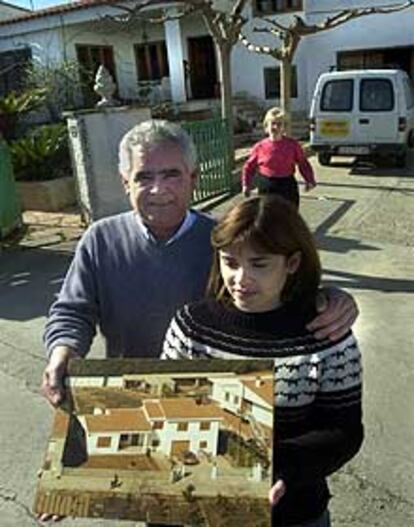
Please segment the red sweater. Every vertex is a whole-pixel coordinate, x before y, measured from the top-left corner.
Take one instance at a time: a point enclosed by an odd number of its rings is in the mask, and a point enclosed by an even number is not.
[[[269,138],[264,139],[255,144],[252,149],[248,159],[244,165],[242,173],[242,183],[244,187],[250,188],[253,179],[256,172],[263,176],[274,178],[286,177],[294,174],[296,165],[298,166],[300,173],[305,181],[309,183],[315,184],[315,179],[313,170],[301,146],[295,139],[283,136],[282,139],[275,141]]]

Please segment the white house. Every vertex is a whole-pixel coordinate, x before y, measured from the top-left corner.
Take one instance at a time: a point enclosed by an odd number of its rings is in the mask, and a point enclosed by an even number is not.
[[[143,406],[137,409],[107,409],[103,411],[96,409],[93,415],[82,415],[79,419],[85,430],[87,442],[87,450],[89,455],[103,454],[138,453],[144,453],[148,450],[160,452],[167,456],[174,456],[186,451],[198,452],[202,450],[214,456],[217,454],[219,427],[220,423],[223,419],[221,410],[213,404],[197,404],[193,399],[187,398],[145,400]]]
[[[211,399],[215,401],[225,410],[245,420],[251,419],[252,421],[257,422],[271,429],[273,424],[274,388],[274,380],[271,374],[253,376],[247,375],[234,378],[219,378],[211,379],[212,385]]]
[[[172,19],[156,25],[140,21],[129,27],[120,27],[105,19],[105,15],[117,13],[113,0],[81,0],[73,3],[33,12],[21,12],[9,19],[0,21],[0,94],[14,87],[23,71],[17,67],[12,77],[9,69],[5,72],[1,65],[12,56],[17,64],[31,57],[45,64],[52,64],[67,59],[77,60],[84,67],[95,70],[101,62],[109,69],[117,83],[119,96],[126,100],[139,97],[140,83],[151,81],[169,86],[172,99],[177,103],[189,100],[211,100],[218,95],[218,66],[213,43],[199,15],[177,20]],[[335,29],[307,37],[299,46],[295,57],[296,75],[295,97],[292,106],[294,110],[307,111],[318,74],[331,68],[399,66],[414,75],[414,6],[404,11],[391,14],[367,16],[351,21]],[[277,16],[282,25],[295,15],[303,17],[307,23],[317,23],[343,9],[399,4],[399,0],[253,0],[246,10],[246,17],[255,14],[258,18],[246,25],[244,32],[255,44],[274,44],[264,35],[251,32],[262,15]],[[249,52],[242,44],[237,44],[232,55],[232,77],[234,93],[243,93],[268,105],[278,103],[278,63],[270,57]],[[153,0],[150,7],[154,15],[162,10],[174,15],[178,2]],[[232,4],[230,0],[216,0],[218,5]]]

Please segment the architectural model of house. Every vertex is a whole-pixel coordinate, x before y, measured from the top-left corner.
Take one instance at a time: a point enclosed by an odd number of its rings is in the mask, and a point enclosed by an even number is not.
[[[140,520],[161,524],[177,524],[218,525],[217,518],[229,517],[230,526],[238,518],[249,525],[268,526],[271,520],[267,499],[271,478],[274,385],[272,363],[268,361],[180,361],[124,360],[78,361],[71,362],[67,382],[68,395],[65,409],[57,409],[43,467],[40,475],[35,502],[35,511],[66,515]]]

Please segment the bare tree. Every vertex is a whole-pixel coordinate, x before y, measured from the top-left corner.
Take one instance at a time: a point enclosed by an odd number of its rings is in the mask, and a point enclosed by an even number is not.
[[[233,125],[232,96],[231,67],[231,53],[234,46],[238,43],[242,27],[247,21],[242,12],[250,0],[239,0],[224,2],[219,2],[211,0],[183,0],[175,15],[169,15],[166,11],[163,15],[150,17],[148,8],[157,8],[156,2],[148,0],[143,0],[129,6],[124,4],[111,4],[112,7],[118,9],[122,15],[105,17],[121,23],[130,30],[139,21],[144,20],[151,23],[159,23],[174,19],[181,18],[194,14],[200,14],[214,42],[217,54],[219,69],[219,76],[221,99],[221,115],[228,123],[230,142],[229,149],[232,162],[234,158]]]
[[[187,13],[196,12],[200,12],[208,30],[213,39],[215,45],[218,58],[221,101],[221,112],[222,118],[227,120],[229,128],[230,145],[231,159],[234,160],[233,124],[232,93],[231,66],[231,54],[234,46],[238,43],[243,25],[247,22],[247,19],[241,14],[250,0],[237,0],[233,2],[227,2],[229,9],[220,9],[216,2],[209,0],[185,0]]]
[[[317,24],[307,24],[302,17],[295,15],[290,25],[281,24],[277,19],[265,18],[261,19],[266,25],[253,27],[253,32],[266,34],[274,37],[279,41],[275,47],[255,45],[248,40],[246,36],[241,35],[240,40],[246,46],[248,50],[261,54],[269,55],[280,61],[281,65],[280,84],[280,105],[286,116],[286,122],[287,132],[290,133],[290,110],[291,88],[292,66],[294,56],[297,49],[302,38],[317,33],[335,28],[352,20],[364,16],[376,14],[387,14],[392,13],[406,9],[414,5],[414,0],[410,0],[405,3],[386,7],[378,7],[347,9],[341,11]]]

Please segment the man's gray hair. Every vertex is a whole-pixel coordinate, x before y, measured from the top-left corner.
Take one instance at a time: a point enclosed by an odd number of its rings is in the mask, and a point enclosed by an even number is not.
[[[129,176],[132,169],[132,163],[133,147],[140,146],[145,150],[161,144],[167,143],[175,145],[181,150],[185,162],[191,172],[197,170],[197,158],[196,149],[193,141],[189,134],[179,125],[166,120],[152,119],[143,122],[135,126],[123,136],[119,148],[119,173],[125,177]]]

